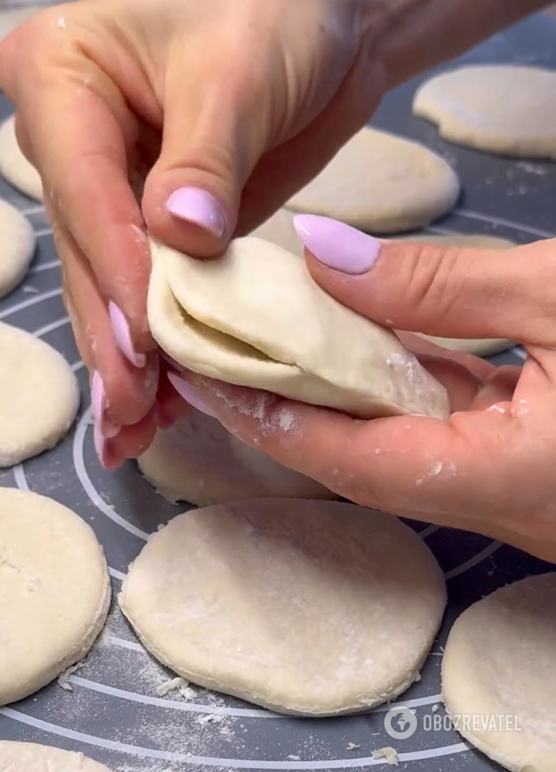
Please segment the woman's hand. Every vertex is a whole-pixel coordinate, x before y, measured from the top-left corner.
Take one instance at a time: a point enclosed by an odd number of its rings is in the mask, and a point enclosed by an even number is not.
[[[374,239],[326,218],[302,216],[295,219],[306,247],[308,267],[315,281],[346,306],[386,326],[434,335],[466,338],[497,337],[518,340],[529,352],[524,367],[495,367],[472,357],[445,352],[443,363],[429,358],[440,350],[420,340],[416,347],[421,359],[449,389],[454,412],[447,422],[426,417],[408,416],[362,421],[337,413],[188,374],[179,389],[190,403],[215,415],[233,434],[288,466],[311,477],[357,503],[441,525],[462,528],[513,544],[542,558],[556,562],[556,314],[554,296],[556,281],[556,239],[503,251],[485,251],[403,242],[383,242],[377,259]],[[279,418],[287,410],[288,422]]]
[[[381,30],[383,2],[368,0],[209,0],[85,0],[44,11],[7,38],[0,47],[0,84],[18,108],[17,134],[23,150],[42,175],[46,205],[63,268],[65,297],[81,354],[91,373],[97,450],[102,463],[111,469],[148,448],[157,425],[168,426],[180,409],[147,325],[146,301],[150,264],[147,230],[160,240],[202,258],[220,254],[233,234],[250,232],[320,170],[344,142],[369,119],[386,87],[384,68],[373,52]]]

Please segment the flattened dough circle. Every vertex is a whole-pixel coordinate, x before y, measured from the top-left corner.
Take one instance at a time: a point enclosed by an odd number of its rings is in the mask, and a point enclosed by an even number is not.
[[[0,772],[110,772],[108,768],[86,757],[81,753],[71,752],[49,746],[23,742],[0,741]]]
[[[77,379],[65,359],[52,347],[31,334],[0,322],[0,427],[0,468],[11,466],[53,447],[64,437],[74,421],[79,405],[80,397]]]
[[[38,172],[27,160],[23,154],[18,144],[15,129],[15,116],[11,116],[0,125],[0,173],[7,182],[24,194],[38,201],[43,201],[42,181]]]
[[[427,656],[443,616],[446,599],[445,582],[436,561],[420,537],[393,516],[340,502],[265,499],[232,503],[189,512],[174,518],[164,529],[153,535],[128,572],[120,599],[121,608],[150,653],[180,675],[196,683],[285,713],[321,716],[363,711],[397,696],[412,684]]]
[[[513,242],[503,238],[479,234],[465,234],[443,235],[424,234],[419,236],[409,236],[400,240],[416,242],[424,242],[449,246],[460,246],[466,248],[493,249],[509,249],[517,245]],[[513,341],[506,339],[464,339],[444,338],[418,333],[421,337],[450,350],[470,353],[477,356],[486,357],[500,353],[516,345]]]
[[[16,209],[5,201],[0,199],[0,299],[11,292],[24,278],[34,254],[36,241],[33,229],[27,218]]]
[[[145,454],[138,458],[138,466],[145,477],[169,502],[183,501],[200,506],[204,506],[252,498],[275,497],[285,498],[332,499],[337,497],[317,482],[283,466],[260,451],[250,447],[233,436],[216,420],[192,409],[186,417],[179,420],[168,430],[158,430],[153,442]]]
[[[365,319],[333,299],[312,280],[303,259],[271,243],[253,237],[234,240],[224,256],[217,261],[200,261],[153,243],[153,261],[148,300],[148,317],[152,334],[163,350],[189,370],[230,383],[270,391],[292,399],[339,409],[361,417],[416,413],[445,418],[449,411],[448,399],[444,389],[403,346],[393,333]],[[253,408],[265,412],[262,403]]]
[[[464,67],[436,75],[419,87],[413,100],[413,114],[437,124],[440,135],[448,141],[497,154],[513,157],[556,159],[556,71],[537,67],[517,65],[478,65]]]
[[[110,596],[110,583],[102,550],[91,528],[71,510],[52,500],[36,494],[9,488],[0,488],[0,663],[0,705],[16,701],[36,692],[63,672],[66,668],[82,659],[91,647],[103,625],[107,614]]]
[[[490,758],[513,772],[553,772],[556,749],[556,670],[553,665],[556,648],[556,572],[525,579],[500,589],[471,606],[458,618],[449,635],[442,664],[442,690],[447,709],[454,716],[470,716],[467,728],[462,720],[459,727],[461,734]],[[488,726],[496,716],[510,717],[496,724]]]
[[[287,207],[296,211],[333,217],[355,227],[375,233],[391,234],[424,226],[451,210],[459,195],[459,182],[456,174],[445,160],[421,144],[387,133],[371,129],[363,129],[348,142],[317,177],[289,200]]]

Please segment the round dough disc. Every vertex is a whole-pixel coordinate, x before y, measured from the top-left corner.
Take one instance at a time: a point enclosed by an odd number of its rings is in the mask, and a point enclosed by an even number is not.
[[[491,249],[509,249],[516,246],[515,242],[502,238],[479,234],[465,234],[443,235],[424,234],[419,236],[409,236],[400,240],[438,244],[446,246],[460,246],[466,248]],[[513,341],[506,339],[463,339],[445,338],[418,333],[422,337],[438,345],[453,351],[459,351],[473,354],[477,356],[486,357],[500,353],[516,345]]]
[[[303,257],[304,255],[304,246],[296,232],[294,225],[295,213],[284,208],[276,212],[273,216],[255,230],[251,235],[279,246],[291,253]]]
[[[440,136],[457,144],[512,157],[556,159],[556,71],[537,67],[506,65],[478,65],[464,67],[440,74],[425,82],[416,92],[413,104],[413,114],[437,124]]]
[[[73,512],[55,501],[33,493],[7,488],[0,488],[0,662],[0,706],[19,700],[37,691],[85,656],[102,628],[108,611],[110,596],[110,583],[102,550],[91,528]]]
[[[0,772],[110,772],[107,767],[87,758],[81,753],[71,752],[48,746],[31,743],[20,742],[0,741]]]
[[[393,516],[344,503],[282,499],[262,499],[221,505],[182,514],[153,536],[129,570],[120,597],[120,606],[146,647],[157,659],[188,680],[284,713],[323,716],[363,711],[398,696],[414,682],[435,638],[446,604],[445,582],[436,561],[420,537]]]
[[[11,205],[0,199],[0,299],[11,292],[24,278],[35,252],[36,241],[33,229],[27,218]]]
[[[38,201],[43,201],[42,181],[38,172],[27,160],[23,154],[18,144],[15,129],[15,116],[10,116],[0,127],[0,173],[8,183],[12,185],[24,194]]]
[[[456,621],[448,638],[442,665],[443,696],[450,715],[458,717],[456,726],[465,738],[490,758],[513,772],[554,772],[556,749],[556,670],[553,665],[556,648],[556,572],[521,580],[497,591],[468,608]]]
[[[229,433],[218,421],[192,409],[186,417],[179,420],[167,431],[158,430],[153,442],[145,454],[138,459],[139,468],[148,481],[170,502],[183,501],[200,506],[205,506],[250,498],[279,497],[318,499],[332,499],[337,497],[318,483],[292,470],[288,469],[261,452],[248,446]]]
[[[320,174],[288,202],[287,206],[295,211],[328,216],[345,222],[355,227],[375,233],[390,234],[424,226],[451,210],[459,195],[459,182],[455,173],[445,160],[421,144],[387,133],[371,129],[363,129],[350,140]]]
[[[0,427],[0,468],[9,467],[53,447],[66,435],[74,420],[79,406],[80,396],[77,379],[66,361],[54,348],[27,332],[0,322]]]

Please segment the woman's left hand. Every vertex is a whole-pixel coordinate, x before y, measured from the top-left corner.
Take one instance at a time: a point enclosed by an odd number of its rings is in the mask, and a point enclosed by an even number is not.
[[[502,251],[469,249],[408,242],[383,242],[376,260],[376,240],[335,221],[304,215],[296,221],[307,250],[307,262],[313,279],[340,302],[384,326],[442,336],[469,338],[506,338],[520,342],[528,352],[524,367],[497,367],[471,356],[444,351],[413,336],[403,337],[450,393],[453,413],[447,422],[423,416],[403,416],[361,421],[335,411],[294,402],[188,373],[183,392],[191,404],[216,416],[231,433],[285,465],[316,479],[333,491],[357,503],[407,517],[476,532],[508,543],[556,563],[556,249],[556,239]],[[287,410],[288,422],[279,420]]]

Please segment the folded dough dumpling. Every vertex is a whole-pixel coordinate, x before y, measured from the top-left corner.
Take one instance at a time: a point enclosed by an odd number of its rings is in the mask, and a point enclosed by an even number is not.
[[[164,246],[153,244],[153,264],[148,303],[149,322],[154,337],[164,351],[189,370],[230,383],[270,391],[291,399],[333,408],[364,418],[413,413],[443,418],[449,414],[449,401],[445,390],[418,362],[393,333],[353,312],[331,297],[313,281],[303,259],[275,245],[253,237],[235,240],[221,259],[212,261],[194,259]]]

